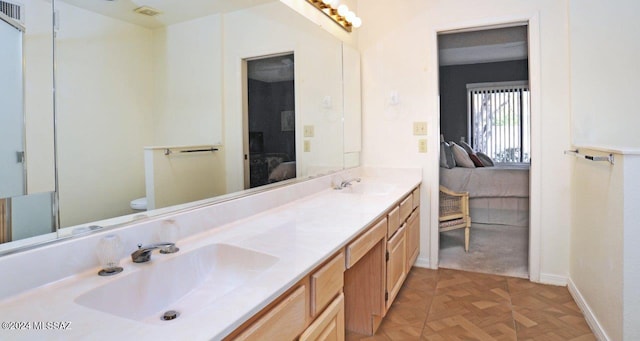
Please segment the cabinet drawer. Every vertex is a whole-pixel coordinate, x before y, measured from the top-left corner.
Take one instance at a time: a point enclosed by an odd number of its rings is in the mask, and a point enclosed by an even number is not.
[[[409,216],[413,209],[412,199],[412,195],[410,193],[400,204],[400,218],[401,222],[404,222]]]
[[[314,341],[318,340],[327,341],[344,341],[345,335],[344,294],[340,294],[330,305],[307,329],[300,337],[300,341]]]
[[[400,210],[399,206],[396,206],[388,215],[388,228],[387,235],[390,239],[400,226],[401,225],[400,216]]]
[[[412,195],[413,207],[413,209],[417,208],[420,204],[420,187],[418,187],[413,191]]]
[[[235,340],[293,340],[304,331],[305,326],[307,322],[306,303],[307,292],[304,284],[287,296],[285,299],[270,310],[236,338]]]
[[[370,229],[347,246],[346,263],[347,268],[351,267],[382,239],[385,238],[387,230],[387,219],[384,218],[378,222]]]
[[[331,301],[336,295],[342,291],[344,280],[345,260],[344,253],[342,252],[336,256],[328,263],[311,275],[311,300],[310,304],[311,308],[311,315],[315,316],[323,310]]]

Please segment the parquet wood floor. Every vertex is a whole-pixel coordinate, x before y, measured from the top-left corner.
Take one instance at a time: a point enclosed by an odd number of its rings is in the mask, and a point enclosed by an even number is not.
[[[393,305],[374,336],[365,336],[347,332],[347,341],[432,340],[563,340],[596,340],[578,307],[566,288],[533,283],[524,279],[446,269],[433,270],[414,267],[409,274]]]

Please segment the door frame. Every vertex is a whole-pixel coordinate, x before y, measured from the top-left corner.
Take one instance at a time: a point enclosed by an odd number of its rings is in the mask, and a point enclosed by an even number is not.
[[[542,140],[541,129],[542,124],[541,113],[541,75],[540,26],[539,15],[537,12],[528,15],[488,18],[472,21],[453,23],[443,26],[434,27],[431,32],[431,42],[429,57],[430,62],[429,67],[433,69],[434,84],[439,85],[438,35],[444,33],[471,31],[482,29],[505,27],[517,25],[528,25],[528,52],[531,117],[531,158],[530,177],[529,246],[529,279],[534,282],[540,282],[541,252],[541,177],[542,173],[541,164],[541,144]],[[429,238],[429,264],[431,269],[437,269],[439,260],[439,231],[438,227],[439,205],[439,193],[433,185],[429,193],[431,215],[429,223],[430,229]],[[434,86],[431,90],[431,97],[439,100],[434,106],[437,110],[434,125],[437,130],[436,136],[440,136],[440,121],[439,86]],[[431,161],[428,166],[430,174],[439,175],[439,163],[436,159]],[[439,150],[439,139],[433,138],[431,144],[434,150]]]

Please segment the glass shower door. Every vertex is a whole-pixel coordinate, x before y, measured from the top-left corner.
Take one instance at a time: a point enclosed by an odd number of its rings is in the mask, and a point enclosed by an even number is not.
[[[22,51],[22,31],[6,21],[11,19],[0,18],[0,68],[0,74],[2,78],[0,85],[0,198],[12,197],[25,194],[24,143],[24,117]]]

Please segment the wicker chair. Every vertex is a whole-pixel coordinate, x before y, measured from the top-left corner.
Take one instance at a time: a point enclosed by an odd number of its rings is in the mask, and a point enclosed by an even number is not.
[[[471,221],[469,213],[469,196],[468,192],[455,192],[443,186],[439,186],[439,232],[448,231],[461,228],[465,228],[465,252],[468,252]]]

